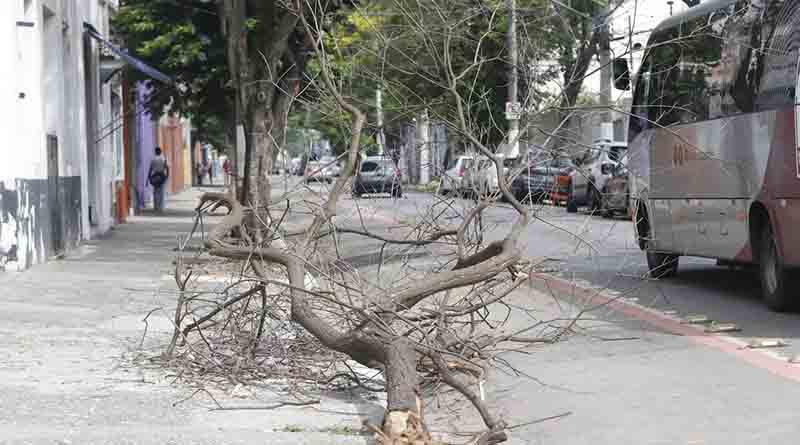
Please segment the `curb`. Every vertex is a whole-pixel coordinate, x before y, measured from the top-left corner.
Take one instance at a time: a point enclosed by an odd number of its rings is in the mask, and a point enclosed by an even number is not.
[[[659,311],[634,303],[619,296],[613,296],[601,290],[582,286],[564,279],[543,273],[534,272],[530,275],[532,287],[542,292],[557,295],[557,298],[573,303],[579,302],[588,306],[604,306],[624,315],[644,322],[669,333],[684,337],[693,344],[715,349],[726,353],[753,366],[766,370],[773,374],[800,383],[800,367],[772,351],[751,349],[747,348],[748,343],[739,338],[705,332],[695,325],[685,324],[678,318],[667,315]]]

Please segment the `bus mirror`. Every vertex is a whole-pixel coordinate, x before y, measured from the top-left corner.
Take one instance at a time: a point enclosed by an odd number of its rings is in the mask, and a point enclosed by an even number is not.
[[[621,58],[617,58],[613,60],[612,67],[612,73],[614,81],[614,87],[619,90],[628,90],[630,87],[630,73],[627,59]]]

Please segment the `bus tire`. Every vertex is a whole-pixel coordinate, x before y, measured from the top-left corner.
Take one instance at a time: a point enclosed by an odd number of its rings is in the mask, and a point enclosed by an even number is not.
[[[647,250],[646,255],[649,274],[651,278],[669,278],[673,277],[677,274],[679,262],[679,255],[671,254]]]
[[[759,275],[761,284],[763,300],[769,309],[778,312],[784,312],[796,308],[797,304],[796,300],[792,298],[790,280],[788,270],[782,266],[773,234],[769,223],[766,223],[762,230],[759,246]]]

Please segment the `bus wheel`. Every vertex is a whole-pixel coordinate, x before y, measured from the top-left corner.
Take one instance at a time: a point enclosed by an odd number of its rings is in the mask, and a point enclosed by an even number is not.
[[[789,276],[788,271],[781,265],[781,261],[779,257],[777,248],[770,225],[767,223],[762,231],[760,244],[759,267],[759,272],[763,298],[766,304],[771,310],[781,312],[793,309],[797,305],[790,295]]]
[[[679,261],[679,256],[677,255],[658,252],[648,250],[646,253],[649,275],[653,278],[667,278],[675,276],[677,273]]]

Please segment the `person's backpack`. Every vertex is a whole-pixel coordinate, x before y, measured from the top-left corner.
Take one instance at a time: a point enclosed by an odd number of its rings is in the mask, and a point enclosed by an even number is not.
[[[167,178],[165,172],[163,171],[157,171],[152,173],[149,179],[150,183],[155,187],[159,187],[159,186],[163,185]]]

